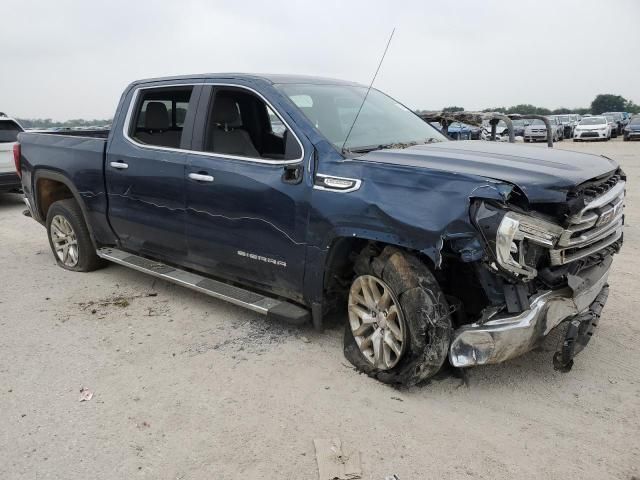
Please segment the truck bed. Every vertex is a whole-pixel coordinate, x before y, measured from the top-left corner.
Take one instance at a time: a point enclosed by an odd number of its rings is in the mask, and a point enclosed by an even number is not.
[[[24,169],[23,188],[32,205],[37,205],[32,196],[40,169],[45,169],[67,179],[66,184],[74,189],[74,195],[81,197],[85,205],[89,223],[95,231],[95,235],[112,235],[106,221],[107,203],[104,180],[104,163],[109,130],[94,131],[34,132],[26,132],[19,134],[18,138],[21,148]]]

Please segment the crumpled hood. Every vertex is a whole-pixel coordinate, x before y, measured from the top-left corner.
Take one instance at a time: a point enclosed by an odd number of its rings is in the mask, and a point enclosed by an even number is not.
[[[586,181],[615,171],[619,167],[615,161],[602,156],[541,147],[537,147],[506,143],[477,141],[444,142],[415,146],[403,149],[373,151],[362,156],[359,160],[447,172],[457,175],[464,175],[494,179],[517,185],[527,196],[530,202],[558,202],[565,201],[567,191]]]

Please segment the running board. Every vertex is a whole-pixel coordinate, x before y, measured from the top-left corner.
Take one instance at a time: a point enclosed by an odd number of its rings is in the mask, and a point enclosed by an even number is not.
[[[306,309],[288,302],[264,296],[255,292],[170,266],[159,262],[142,257],[114,248],[99,248],[96,253],[101,258],[168,281],[248,309],[267,316],[268,318],[298,325],[310,322],[310,314]]]

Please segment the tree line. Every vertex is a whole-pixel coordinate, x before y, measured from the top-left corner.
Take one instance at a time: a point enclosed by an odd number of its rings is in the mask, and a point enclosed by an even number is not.
[[[26,129],[34,128],[36,129],[59,128],[67,128],[86,127],[110,125],[113,119],[95,119],[91,120],[81,119],[75,119],[64,121],[55,121],[51,119],[25,119],[17,118],[18,122]]]
[[[517,113],[524,114],[550,115],[574,113],[582,115],[587,114],[600,114],[606,112],[628,112],[634,114],[640,113],[640,106],[631,101],[619,95],[609,94],[599,94],[592,102],[590,108],[564,108],[550,109],[529,104],[521,104],[509,107],[500,107],[488,108],[481,110],[484,112],[498,112],[508,114],[513,114]],[[454,106],[444,107],[443,111],[447,112],[464,111],[463,107]]]

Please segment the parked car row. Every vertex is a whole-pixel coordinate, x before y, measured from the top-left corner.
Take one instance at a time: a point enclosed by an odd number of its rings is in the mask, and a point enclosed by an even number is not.
[[[588,140],[608,140],[624,134],[624,141],[640,137],[640,117],[636,116],[631,123],[631,115],[625,112],[609,112],[599,115],[586,114],[582,116],[577,114],[568,114],[552,115],[547,117],[551,125],[551,134],[553,143],[571,138],[575,141]],[[492,127],[488,120],[482,124],[482,128],[459,122],[452,122],[445,131],[444,127],[438,122],[429,122],[433,126],[453,140],[491,140]],[[545,122],[540,119],[512,119],[515,138],[521,137],[526,142],[547,141],[547,128]],[[501,120],[495,126],[496,141],[508,141],[509,135],[509,130],[505,121]]]

